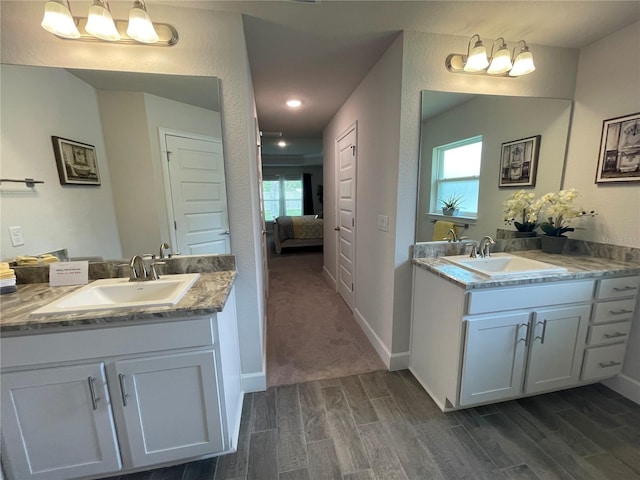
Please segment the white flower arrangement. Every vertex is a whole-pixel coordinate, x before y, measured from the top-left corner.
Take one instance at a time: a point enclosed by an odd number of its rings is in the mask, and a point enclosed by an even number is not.
[[[540,227],[546,235],[561,237],[566,232],[570,232],[575,230],[569,225],[572,219],[583,216],[594,216],[598,214],[593,210],[587,212],[573,205],[574,200],[580,195],[574,187],[570,189],[562,190],[556,193],[551,192],[544,195],[534,202],[531,208],[533,213],[530,217],[530,221],[537,221],[539,216],[548,220],[540,222]]]
[[[519,190],[511,195],[503,204],[504,208],[504,220],[506,224],[515,226],[518,231],[523,232],[533,232],[538,225],[537,220],[538,210],[533,210],[535,202],[535,194],[523,190]]]

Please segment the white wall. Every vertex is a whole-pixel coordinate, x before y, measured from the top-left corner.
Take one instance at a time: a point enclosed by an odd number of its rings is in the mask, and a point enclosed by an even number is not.
[[[420,183],[416,237],[417,241],[432,241],[434,226],[426,212],[430,212],[432,151],[436,147],[479,135],[483,136],[482,157],[479,191],[479,211],[477,223],[461,234],[477,239],[485,235],[494,235],[498,228],[515,229],[504,224],[502,204],[506,198],[523,187],[499,188],[501,143],[541,134],[540,147],[535,186],[523,188],[537,196],[560,189],[571,116],[572,100],[514,97],[480,96],[428,120],[422,124]],[[428,92],[423,99],[427,101],[434,92]]]
[[[159,73],[213,76],[220,78],[223,122],[223,143],[225,151],[225,167],[228,189],[232,251],[237,257],[238,278],[236,283],[242,367],[243,375],[254,380],[254,386],[264,386],[265,373],[262,323],[264,318],[262,266],[259,261],[261,236],[257,184],[257,153],[255,147],[255,104],[241,16],[239,14],[173,7],[155,3],[149,6],[150,12],[156,22],[173,24],[179,32],[180,40],[176,46],[169,48],[158,47],[113,45],[106,43],[75,42],[58,39],[40,27],[44,4],[40,2],[2,1],[1,6],[1,63],[56,66]],[[126,18],[131,5],[129,1],[110,1],[114,18]]]
[[[99,114],[96,90],[64,70],[2,65],[0,73],[2,79],[1,90],[1,142],[0,165],[3,178],[34,178],[46,182],[29,189],[23,184],[3,183],[0,191],[2,228],[1,259],[11,259],[18,255],[33,255],[66,247],[70,256],[103,256],[107,258],[121,258],[122,254],[112,199],[111,180]],[[70,139],[95,146],[101,182],[101,186],[60,185],[51,139],[52,135]],[[22,227],[25,246],[12,247],[7,227],[14,225]]]
[[[386,362],[394,368],[406,366],[408,361],[411,294],[411,267],[408,248],[414,243],[419,153],[420,111],[421,90],[432,90],[558,98],[572,98],[578,54],[576,50],[531,45],[537,68],[535,74],[516,79],[483,77],[451,74],[443,66],[448,53],[465,51],[469,38],[405,31],[386,52],[332,120],[324,131],[325,183],[325,268],[329,277],[335,278],[336,243],[331,215],[335,210],[335,137],[350,124],[357,121],[360,153],[358,159],[356,286],[356,316],[360,321]],[[377,231],[377,214],[389,215],[390,232]]]
[[[614,183],[598,185],[594,183],[596,171],[603,120],[640,111],[640,57],[637,52],[640,41],[640,23],[636,23],[581,50],[576,87],[574,115],[569,145],[564,188],[576,187],[581,193],[582,206],[590,209],[595,208],[600,215],[593,218],[588,230],[578,230],[570,235],[576,238],[631,247],[640,248],[640,183]],[[635,382],[636,401],[640,401],[640,312],[636,312],[623,371],[625,376]]]

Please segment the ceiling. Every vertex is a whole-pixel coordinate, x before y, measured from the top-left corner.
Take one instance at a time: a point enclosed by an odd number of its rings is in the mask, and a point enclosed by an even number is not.
[[[388,47],[402,30],[469,36],[478,33],[484,38],[492,39],[502,36],[509,40],[524,38],[531,44],[571,48],[581,48],[640,19],[640,1],[345,1],[341,0],[219,1],[154,1],[178,6],[244,14],[244,27],[260,125],[262,131],[281,132],[288,139],[321,137],[323,129]],[[285,99],[297,96],[304,104],[295,112],[285,107]]]

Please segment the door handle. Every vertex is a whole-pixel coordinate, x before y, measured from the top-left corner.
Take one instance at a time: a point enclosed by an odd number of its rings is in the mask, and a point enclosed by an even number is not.
[[[128,402],[127,399],[129,395],[126,393],[125,386],[126,375],[121,373],[118,375],[120,387],[123,406],[126,407]]]
[[[264,235],[268,234],[267,233],[267,230],[263,230],[265,229],[261,230],[261,234]]]
[[[538,336],[534,337],[541,340],[540,344],[544,344],[545,339],[546,335],[547,321],[545,318],[545,320],[541,322],[537,322],[536,325],[542,324],[543,326],[542,336]]]
[[[230,231],[228,230],[227,230],[224,232],[219,234],[220,236],[229,235],[230,235]]]
[[[335,227],[334,230],[336,231],[340,231],[340,227],[338,226],[339,227]]]
[[[522,341],[524,341],[526,347],[528,346],[529,328],[529,323],[523,323],[519,324],[518,329],[518,331],[520,327],[526,327],[526,332],[524,337],[517,340],[517,342]]]
[[[97,410],[97,403],[99,399],[99,398],[96,397],[95,392],[95,386],[94,386],[96,379],[95,377],[89,376],[88,378],[88,382],[90,393],[91,400],[92,404],[93,411]]]

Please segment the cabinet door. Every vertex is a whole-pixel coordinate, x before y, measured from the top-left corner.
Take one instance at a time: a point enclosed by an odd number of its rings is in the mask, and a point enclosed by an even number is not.
[[[509,398],[521,394],[526,356],[526,346],[528,334],[529,316],[528,312],[508,315],[474,318],[465,320],[465,342],[460,399],[459,405],[463,406]]]
[[[103,364],[94,363],[67,367],[49,368],[2,374],[2,409],[3,461],[8,477],[14,479],[35,479],[52,480],[73,478],[118,471],[121,467]]]
[[[590,310],[590,306],[580,306],[540,310],[535,312],[532,321],[532,327],[529,358],[526,376],[525,393],[533,393],[572,386],[579,382],[580,368],[586,340]]]
[[[222,416],[215,352],[209,351],[185,353],[118,361],[107,367],[114,399],[113,406],[125,467],[138,467],[214,453],[224,450],[222,423]]]

